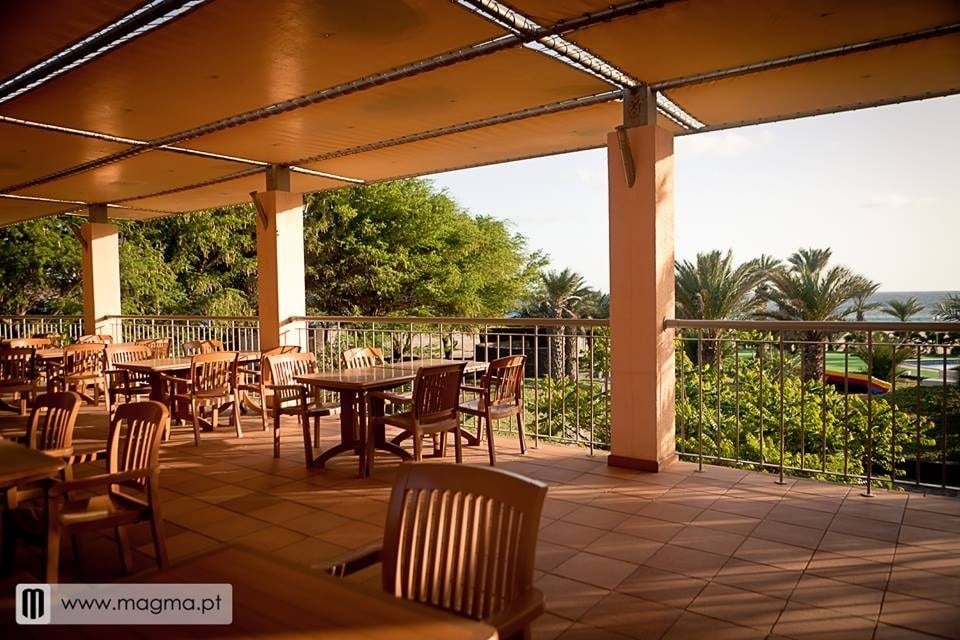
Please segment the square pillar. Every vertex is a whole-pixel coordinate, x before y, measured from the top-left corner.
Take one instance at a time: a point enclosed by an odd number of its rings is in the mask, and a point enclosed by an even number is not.
[[[79,230],[82,252],[82,284],[84,319],[84,333],[89,334],[104,334],[111,335],[115,342],[123,342],[121,319],[110,317],[121,315],[121,301],[118,226],[104,222],[90,222],[82,225]]]
[[[303,198],[301,194],[277,189],[251,194],[257,209],[258,307],[261,351],[281,345],[299,344],[306,351],[307,339],[304,321],[292,322],[290,318],[305,315],[305,279],[303,225]]]
[[[619,129],[608,136],[610,267],[610,299],[612,423],[610,465],[657,471],[676,459],[675,434],[675,373],[674,330],[664,328],[664,320],[674,317],[674,257],[673,134],[653,123]]]

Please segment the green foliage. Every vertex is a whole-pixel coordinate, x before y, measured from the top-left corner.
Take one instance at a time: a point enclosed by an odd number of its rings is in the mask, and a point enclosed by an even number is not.
[[[923,311],[924,307],[916,298],[911,296],[904,300],[896,299],[891,299],[886,302],[881,309],[881,312],[894,318],[901,322],[907,322],[914,316]]]
[[[602,446],[610,444],[610,393],[604,384],[598,381],[576,381],[565,379],[540,378],[535,382],[536,388],[526,388],[524,394],[524,401],[528,415],[528,425],[534,419],[540,434],[570,442],[589,442],[591,438],[591,425],[593,443]]]
[[[680,261],[675,264],[676,312],[677,318],[704,319],[740,319],[751,315],[759,310],[760,299],[754,296],[754,292],[765,280],[773,265],[767,257],[751,260],[734,267],[732,252],[728,250],[725,255],[718,250],[697,254],[696,262]]]
[[[960,321],[960,293],[955,293],[944,296],[937,304],[933,315],[939,320],[956,321]]]
[[[73,231],[80,226],[78,220],[66,218],[47,218],[29,221],[0,229],[0,281],[4,282],[0,290],[0,313],[16,315],[43,314],[78,314],[82,311],[80,245]]]
[[[447,195],[436,191],[424,180],[402,180],[309,195],[305,219],[305,247],[309,311],[337,315],[499,316],[516,306],[543,263],[540,253],[527,254],[524,237],[509,233],[503,222],[486,217],[472,218]]]
[[[841,394],[831,386],[815,380],[802,381],[797,372],[799,365],[795,358],[786,361],[781,372],[779,358],[768,358],[762,366],[759,358],[724,357],[719,368],[708,364],[699,369],[677,348],[677,441],[680,452],[695,453],[702,447],[705,458],[745,462],[770,467],[780,463],[780,412],[783,412],[784,466],[806,470],[816,477],[847,477],[864,475],[872,458],[874,475],[889,477],[891,472],[901,475],[894,464],[913,455],[917,436],[918,417],[898,405],[894,416],[892,399]],[[925,447],[931,443],[932,423],[920,417],[920,438]],[[783,389],[781,408],[781,374]]]

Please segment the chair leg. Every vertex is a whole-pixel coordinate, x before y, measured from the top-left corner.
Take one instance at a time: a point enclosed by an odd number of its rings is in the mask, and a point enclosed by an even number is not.
[[[280,419],[281,415],[280,411],[274,411],[273,422],[273,458],[280,458]],[[309,425],[305,425],[304,429],[309,432]]]
[[[457,464],[462,464],[462,445],[461,430],[458,416],[457,424],[453,432],[454,437],[455,459]]]
[[[520,449],[522,455],[526,453],[525,431],[523,421],[523,416],[522,411],[517,414],[518,433],[519,437]]]
[[[494,437],[491,418],[489,412],[485,417],[487,439],[489,456],[490,465],[495,467],[496,460]]]
[[[195,399],[191,399],[191,409],[194,432],[195,446],[199,446],[200,442],[199,407],[198,403]]]
[[[155,554],[155,558],[159,567],[162,569],[168,568],[169,564],[163,529],[163,521],[160,512],[156,496],[153,496],[152,503],[150,525],[153,539]]]
[[[240,438],[244,436],[243,435],[242,427],[240,419],[240,404],[239,399],[235,399],[232,408],[232,414],[233,420],[235,424],[236,433],[236,437]]]
[[[414,461],[418,462],[422,461],[423,435],[419,433],[414,433],[413,437],[414,451]]]
[[[130,572],[133,567],[133,559],[128,532],[126,526],[119,526],[115,528],[121,560],[121,568],[125,574]]]

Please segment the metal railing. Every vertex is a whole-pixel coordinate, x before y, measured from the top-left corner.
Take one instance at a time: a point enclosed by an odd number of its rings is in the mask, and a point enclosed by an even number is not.
[[[667,320],[667,326],[677,329],[677,446],[680,456],[697,461],[751,467],[777,473],[782,481],[784,472],[865,484],[867,495],[878,482],[886,486],[907,485],[955,490],[960,488],[960,386],[957,379],[960,323],[819,322]]]
[[[6,316],[0,318],[0,341],[10,339],[51,336],[58,336],[62,341],[71,342],[83,335],[83,318],[79,316]]]
[[[227,350],[242,351],[255,351],[260,349],[259,330],[259,320],[255,317],[235,317],[159,316],[155,317],[143,316],[118,316],[109,318],[121,322],[123,338],[128,342],[142,339],[171,338],[171,355],[177,356],[182,355],[182,346],[185,342],[201,340],[220,340]]]

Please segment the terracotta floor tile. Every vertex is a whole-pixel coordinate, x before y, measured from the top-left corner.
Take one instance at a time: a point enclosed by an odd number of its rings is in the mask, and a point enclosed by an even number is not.
[[[839,510],[838,515],[845,516],[851,516],[895,524],[900,524],[904,518],[906,501],[896,504],[889,501],[883,502],[857,494],[846,499]]]
[[[757,518],[749,517],[712,509],[708,509],[701,513],[691,524],[706,527],[744,536],[748,536],[761,521]]]
[[[841,509],[830,524],[829,531],[890,542],[896,542],[899,536],[900,526],[899,522],[888,522],[853,516],[845,515]]]
[[[317,510],[312,510],[312,512],[283,522],[283,526],[306,535],[315,536],[353,521],[346,518],[330,513]]]
[[[787,599],[799,581],[802,574],[801,570],[789,570],[769,565],[755,563],[732,557],[723,567],[713,579],[714,582],[782,599]]]
[[[784,600],[716,583],[712,583],[703,590],[688,608],[689,611],[728,622],[768,632],[777,620],[786,603]]]
[[[577,550],[570,547],[555,544],[542,540],[538,540],[535,565],[537,569],[544,571],[549,571],[577,554]]]
[[[922,570],[960,578],[960,564],[957,560],[957,553],[951,550],[898,544],[896,554],[893,562],[895,566]]]
[[[613,589],[638,568],[636,564],[588,553],[581,552],[552,569],[551,573],[608,589]]]
[[[743,497],[733,497],[729,493],[725,496],[720,498],[711,505],[710,511],[716,511],[733,514],[756,519],[764,518],[779,502],[779,499],[767,497],[761,500],[751,499],[747,496]]]
[[[680,609],[686,608],[699,594],[708,583],[707,581],[668,571],[658,569],[648,566],[641,566],[618,586],[617,591]]]
[[[888,581],[891,565],[887,563],[879,562],[853,556],[849,556],[818,550],[814,555],[806,570],[808,574],[815,575],[874,589],[884,589]]]
[[[876,619],[879,614],[884,595],[883,591],[809,574],[805,574],[800,580],[791,598],[791,602],[799,602],[822,608],[827,608],[853,616]]]
[[[589,506],[581,506],[560,518],[563,521],[604,529],[611,530],[628,518],[628,514],[617,511]]]
[[[666,521],[684,524],[688,524],[694,520],[703,512],[704,508],[694,507],[687,505],[670,502],[661,498],[651,502],[642,509],[637,515],[651,517]]]
[[[927,634],[913,630],[881,623],[877,625],[874,640],[940,640],[942,636],[936,636]]]
[[[554,615],[550,613],[544,613],[535,620],[531,626],[531,630],[532,640],[554,640],[574,624],[571,620]]]
[[[902,543],[912,545],[929,547],[949,550],[960,554],[960,536],[944,531],[913,526],[903,525],[900,529],[898,541]]]
[[[593,626],[581,623],[574,623],[563,633],[559,636],[559,640],[620,640],[629,637]]]
[[[684,506],[699,512],[708,508],[717,501],[720,496],[719,494],[705,492],[697,489],[686,489],[682,488],[678,485],[657,499],[656,502]]]
[[[752,538],[758,538],[809,549],[817,549],[823,534],[823,530],[765,519],[754,530],[751,535]]]
[[[773,630],[774,634],[802,640],[820,640],[824,639],[837,640],[872,640],[877,621],[864,618],[860,618],[835,610],[811,606],[791,601],[783,612]]]
[[[338,558],[344,557],[349,553],[349,549],[315,538],[307,537],[294,543],[284,546],[273,552],[276,556],[290,561],[302,566],[324,565]]]
[[[540,530],[540,539],[557,544],[583,549],[604,534],[605,530],[562,521],[556,521]]]
[[[949,638],[960,638],[960,608],[953,605],[934,600],[930,600],[888,592],[884,600],[880,618],[880,623],[908,629]]]
[[[720,570],[727,560],[728,556],[715,554],[677,546],[666,544],[646,561],[644,565],[703,579],[710,579]]]
[[[831,514],[836,514],[843,503],[843,497],[837,497],[833,498],[826,495],[817,493],[792,492],[783,497],[781,504],[789,506]]]
[[[737,558],[748,561],[780,567],[789,570],[803,570],[813,555],[812,550],[767,540],[749,537],[733,555]]]
[[[655,602],[645,601],[620,593],[611,593],[605,597],[580,618],[581,622],[633,638],[660,638],[675,623],[682,613],[681,609],[666,606]]]
[[[632,516],[616,527],[613,531],[660,542],[667,542],[684,528],[683,524],[658,519],[646,516]]]
[[[230,513],[214,521],[192,526],[184,525],[191,529],[200,533],[224,542],[231,542],[238,538],[262,529],[269,527],[269,523],[260,520],[234,513]]]
[[[767,636],[765,631],[750,628],[694,613],[686,610],[662,638],[666,640],[689,640],[693,639],[712,640],[764,640]]]
[[[945,531],[948,531],[955,534],[960,534],[960,515],[951,515],[911,508],[904,511],[903,524],[913,527]]]
[[[895,543],[855,535],[851,535],[834,531],[828,531],[824,536],[820,544],[820,550],[846,555],[861,557],[880,562],[891,562],[893,558]]]
[[[197,493],[192,495],[198,499],[215,504],[220,504],[224,502],[242,497],[250,494],[251,490],[244,487],[231,484],[221,484],[220,486]]]
[[[249,516],[276,524],[280,523],[310,514],[315,514],[316,510],[301,504],[280,500],[274,500],[272,504],[266,507],[247,512]]]
[[[670,544],[730,556],[742,543],[746,539],[745,536],[716,529],[694,525],[687,526],[670,540]]]
[[[910,494],[908,498],[907,509],[914,509],[954,516],[960,516],[960,501],[953,497],[923,494]]]
[[[644,562],[654,553],[662,547],[663,543],[614,532],[608,532],[586,547],[587,552],[639,565]]]
[[[773,508],[767,516],[767,519],[789,524],[794,525],[822,530],[825,530],[833,518],[833,514],[819,510],[809,509],[791,504],[781,503]]]
[[[535,587],[539,589],[544,593],[547,611],[553,614],[572,620],[577,620],[595,604],[608,594],[608,590],[551,574],[548,574],[535,582]]]
[[[598,496],[592,501],[590,506],[613,511],[629,515],[634,515],[644,508],[650,502],[649,498],[628,494],[618,490],[616,491],[608,491]]]
[[[887,589],[892,592],[933,600],[937,600],[960,608],[960,577],[950,576],[898,566],[894,566],[891,573]],[[960,558],[954,557],[954,563],[960,563]]]
[[[350,520],[342,525],[328,529],[315,535],[321,540],[350,549],[358,549],[381,541],[383,534],[383,527],[368,524],[363,522]]]
[[[232,542],[249,546],[262,551],[272,551],[306,539],[304,535],[279,526],[271,526],[240,537]]]

